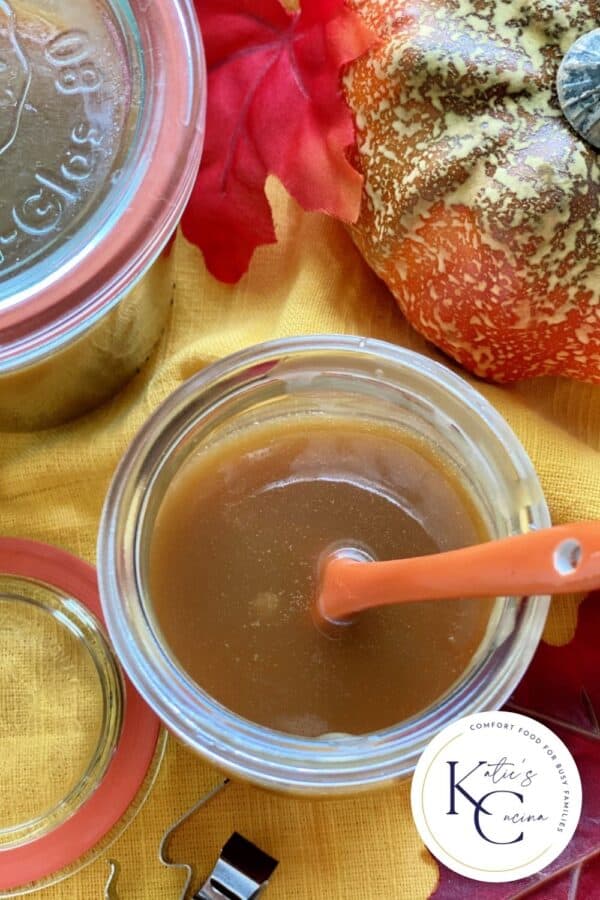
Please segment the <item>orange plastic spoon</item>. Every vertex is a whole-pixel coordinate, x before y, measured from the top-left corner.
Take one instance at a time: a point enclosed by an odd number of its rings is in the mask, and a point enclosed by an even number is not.
[[[342,554],[329,556],[324,562],[316,603],[318,613],[327,621],[339,621],[368,608],[391,604],[441,599],[556,594],[600,588],[600,521],[590,521],[545,529],[448,552],[420,557],[390,561],[370,562],[357,561]]]

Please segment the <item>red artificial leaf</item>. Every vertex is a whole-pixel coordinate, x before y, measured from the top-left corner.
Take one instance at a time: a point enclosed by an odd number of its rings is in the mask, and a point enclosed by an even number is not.
[[[208,101],[205,145],[201,169],[182,222],[184,234],[202,249],[209,270],[223,282],[236,282],[246,270],[255,247],[276,241],[271,211],[263,189],[269,173],[276,175],[305,210],[321,210],[347,221],[355,221],[359,211],[363,178],[351,165],[344,150],[354,141],[354,125],[340,88],[340,68],[363,53],[375,39],[358,15],[344,5],[344,0],[304,0],[301,12],[288,13],[277,0],[197,0],[196,7],[204,38],[208,72]]]
[[[553,730],[569,748],[575,759],[582,779],[583,797],[582,815],[575,835],[566,849],[556,860],[539,873],[519,881],[500,884],[488,884],[467,879],[439,864],[440,876],[437,888],[431,896],[432,900],[558,900],[600,900],[600,593],[589,595],[579,609],[578,625],[574,639],[566,646],[556,647],[541,643],[523,680],[505,708],[537,719]]]

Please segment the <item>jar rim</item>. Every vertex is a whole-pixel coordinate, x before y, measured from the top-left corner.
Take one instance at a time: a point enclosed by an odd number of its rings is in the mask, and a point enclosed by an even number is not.
[[[316,738],[301,738],[252,723],[222,706],[191,680],[171,658],[146,615],[138,566],[141,528],[156,472],[176,447],[183,443],[204,414],[213,413],[223,391],[237,391],[247,379],[269,378],[283,361],[314,354],[315,361],[342,353],[348,357],[393,365],[406,376],[413,376],[468,410],[504,451],[518,482],[529,486],[531,518],[525,528],[549,526],[549,512],[532,463],[506,421],[471,385],[446,367],[418,353],[377,340],[343,335],[313,335],[272,341],[243,350],[209,366],[178,388],[154,413],[134,439],[117,470],[105,502],[98,540],[98,570],[102,603],[109,632],[120,661],[141,694],[175,735],[218,767],[238,777],[276,790],[316,794],[354,791],[409,775],[426,744],[442,726],[461,715],[502,706],[524,673],[541,636],[549,604],[549,597],[528,598],[521,604],[512,651],[497,661],[493,680],[475,669],[461,684],[462,693],[453,690],[424,711],[392,727],[366,735]]]
[[[192,0],[173,0],[159,4],[136,0],[105,0],[120,20],[148,69],[143,75],[143,94],[132,143],[120,177],[78,230],[82,236],[72,254],[51,265],[56,251],[31,267],[40,271],[40,279],[19,289],[19,273],[0,286],[0,371],[18,369],[48,355],[89,328],[130,290],[164,248],[175,229],[192,190],[199,166],[203,144],[206,103],[206,67],[202,40]],[[160,72],[150,70],[160,62]]]

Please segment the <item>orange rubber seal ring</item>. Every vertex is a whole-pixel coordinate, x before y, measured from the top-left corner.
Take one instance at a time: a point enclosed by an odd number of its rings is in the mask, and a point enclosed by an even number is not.
[[[44,878],[70,865],[91,850],[117,823],[126,812],[142,785],[153,760],[161,730],[159,720],[141,698],[127,678],[123,676],[125,692],[124,716],[120,738],[105,775],[95,792],[83,803],[71,817],[51,831],[25,845],[0,851],[0,890],[9,890]],[[78,600],[104,625],[99,596],[96,573],[93,567],[63,550],[44,544],[18,539],[0,538],[0,573],[40,581],[56,588]]]

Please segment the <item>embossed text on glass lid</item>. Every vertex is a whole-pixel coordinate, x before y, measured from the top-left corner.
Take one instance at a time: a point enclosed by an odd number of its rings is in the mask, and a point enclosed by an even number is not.
[[[97,5],[60,3],[42,11],[23,2],[0,0],[0,181],[3,201],[0,207],[0,304],[16,293],[7,283],[19,275],[17,289],[24,287],[23,274],[35,262],[45,261],[52,269],[62,261],[48,258],[72,239],[99,206],[118,175],[121,158],[127,149],[134,89],[127,52],[116,23]]]

